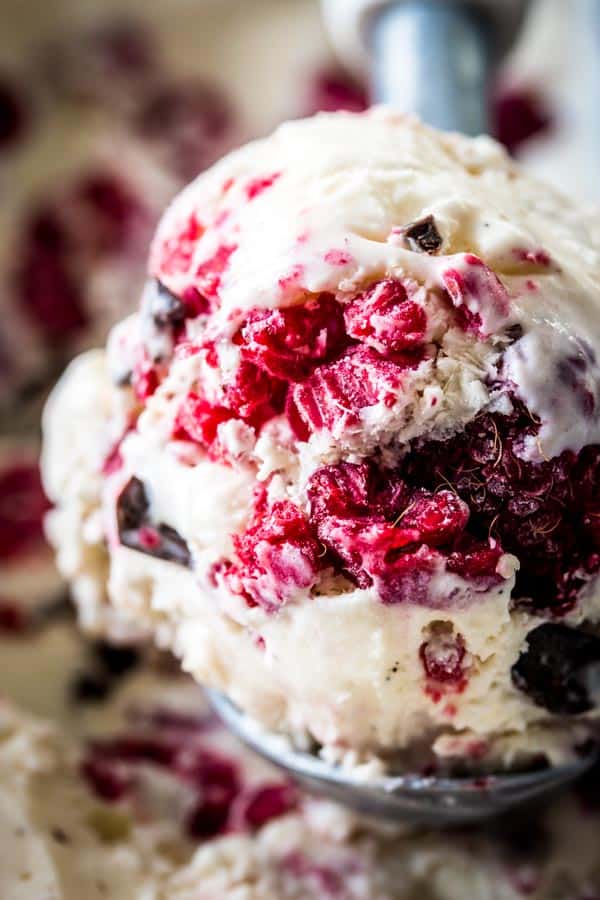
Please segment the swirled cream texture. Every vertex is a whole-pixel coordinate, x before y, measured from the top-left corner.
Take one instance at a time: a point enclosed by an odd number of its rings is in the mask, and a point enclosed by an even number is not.
[[[65,375],[46,408],[44,476],[55,507],[47,522],[63,571],[73,580],[84,620],[92,627],[149,631],[178,654],[197,679],[220,688],[265,725],[315,739],[333,759],[405,753],[420,763],[510,764],[533,753],[563,759],[594,726],[595,710],[585,673],[600,657],[598,572],[600,568],[600,411],[599,222],[518,170],[494,141],[441,134],[384,108],[364,114],[333,114],[283,125],[272,136],[229,155],[187,187],[166,212],[151,247],[148,282],[138,312],[113,329],[106,353],[83,356]]]

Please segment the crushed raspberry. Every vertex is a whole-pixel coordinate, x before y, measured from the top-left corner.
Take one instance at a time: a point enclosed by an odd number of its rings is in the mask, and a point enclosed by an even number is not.
[[[524,263],[528,263],[541,268],[549,268],[553,266],[553,261],[549,254],[543,249],[534,250],[517,247],[513,250],[513,254],[517,260]]]
[[[13,147],[22,137],[26,131],[29,118],[29,112],[23,97],[12,83],[3,78],[0,82],[0,152]]]
[[[278,279],[278,286],[281,292],[285,293],[292,289],[292,290],[298,288],[304,275],[305,270],[303,264],[297,264],[292,266],[287,273]]]
[[[251,313],[242,328],[242,356],[278,378],[295,381],[305,379],[317,365],[330,360],[346,345],[342,308],[328,293],[301,305],[282,309],[256,310]]]
[[[447,561],[448,570],[462,577],[477,581],[483,588],[486,584],[491,587],[494,583],[498,583],[497,569],[500,558],[504,551],[498,542],[490,539],[488,543],[477,541],[469,535],[464,535],[460,540],[456,542],[454,551],[449,554]]]
[[[24,609],[17,603],[0,597],[0,633],[5,633],[15,635],[19,635],[25,633],[30,622],[30,617]]]
[[[154,275],[160,279],[165,275],[167,281],[169,276],[185,273],[189,270],[196,246],[205,230],[205,226],[201,223],[196,213],[192,212],[186,220],[180,223],[178,227],[170,228],[167,236],[156,246],[151,249],[151,268]]]
[[[436,546],[448,544],[462,533],[466,527],[469,516],[469,507],[454,492],[446,490],[441,490],[432,496],[427,491],[420,489],[414,493],[402,516],[401,522],[395,526],[404,529],[415,529],[419,534],[419,540],[431,546]]]
[[[389,407],[394,404],[403,381],[405,371],[418,363],[419,357],[397,355],[392,359],[385,359],[368,346],[349,347],[337,361],[318,367],[304,382],[293,385],[288,395],[287,412],[290,423],[298,439],[306,442],[312,432],[326,429],[336,434],[351,426],[359,424],[359,414],[362,409],[381,403]]]
[[[335,112],[341,110],[353,112],[364,112],[370,104],[366,87],[357,81],[345,70],[331,67],[316,73],[309,87],[309,92],[306,115],[311,115],[317,112]]]
[[[210,299],[217,297],[223,273],[227,267],[231,256],[236,251],[236,246],[221,245],[212,257],[202,262],[198,267],[196,271],[196,279],[198,283],[199,291],[205,296]]]
[[[463,257],[464,269],[452,268],[446,269],[442,275],[442,281],[454,306],[456,307],[459,320],[465,330],[470,331],[485,337],[488,331],[488,317],[492,330],[497,319],[504,320],[508,314],[510,301],[506,289],[495,273],[478,257],[467,252]]]
[[[529,86],[520,86],[501,89],[493,99],[492,110],[494,125],[494,134],[513,156],[518,153],[523,144],[534,136],[545,134],[552,128],[554,118],[548,107],[545,99],[538,90]]]
[[[466,651],[464,640],[461,635],[442,631],[421,644],[419,654],[422,664],[428,679],[440,685],[450,686],[456,689],[465,685],[465,674],[463,666]]]
[[[330,249],[324,256],[324,261],[330,265],[342,267],[347,265],[354,261],[351,254],[346,251],[334,249]]]
[[[138,399],[143,402],[155,393],[160,383],[159,376],[156,367],[144,361],[135,365],[132,375],[131,383],[135,394]]]
[[[117,75],[149,75],[155,67],[155,50],[150,35],[142,29],[139,23],[123,20],[106,24],[89,34],[88,39],[89,50],[95,54],[101,67],[105,70],[108,77],[113,77]]]
[[[136,233],[147,217],[145,211],[129,186],[111,173],[101,171],[88,174],[74,187],[73,198],[80,206],[85,216],[80,242],[93,246],[97,252],[114,252],[122,248],[135,237]]]
[[[514,410],[510,415],[484,414],[479,416],[461,433],[441,443],[434,441],[419,443],[403,460],[401,471],[408,482],[432,490],[450,485],[470,509],[468,531],[475,540],[489,543],[488,538],[496,539],[504,551],[514,553],[521,562],[512,597],[537,608],[561,613],[573,607],[580,590],[600,568],[600,549],[596,517],[600,512],[600,447],[585,447],[577,456],[568,450],[555,458],[537,463],[524,461],[519,454],[526,436],[535,436],[539,426],[523,405],[513,399]],[[457,545],[448,562],[448,567],[459,574],[490,572],[500,554],[500,546],[470,546],[464,543]]]
[[[427,323],[427,317],[422,307],[408,298],[407,291],[401,281],[389,279],[375,284],[345,307],[344,316],[346,327],[349,335],[369,345],[383,354],[400,352],[413,347],[423,341]]]
[[[186,823],[186,829],[191,837],[200,840],[210,838],[227,830],[234,802],[243,789],[236,762],[202,745],[203,723],[197,729],[191,719],[183,729],[178,720],[161,717],[160,724],[149,722],[153,727],[105,740],[94,741],[90,745],[81,767],[82,774],[96,794],[109,802],[119,801],[130,796],[136,808],[135,796],[138,782],[136,775],[139,765],[152,766],[168,771],[174,779],[184,784],[192,802]],[[269,797],[264,797],[261,806],[258,794],[254,799],[259,801],[256,814],[282,815],[286,810],[273,792],[269,805]],[[253,827],[253,823],[247,819],[245,827]],[[268,786],[274,793],[275,786]]]
[[[213,405],[197,394],[189,393],[183,402],[178,412],[175,423],[174,432],[174,438],[194,441],[209,451],[216,440],[218,427],[221,423],[230,420],[234,415],[232,411],[227,408]]]
[[[119,470],[122,466],[123,462],[121,451],[122,444],[127,435],[134,429],[133,419],[119,438],[112,446],[108,452],[103,462],[101,470],[103,475],[108,476]]]
[[[149,92],[137,118],[137,126],[143,137],[154,144],[168,166],[187,182],[213,162],[222,152],[232,124],[232,113],[228,99],[217,87],[203,82],[160,84]]]
[[[323,547],[314,534],[301,510],[289,501],[277,501],[269,506],[265,497],[262,493],[257,496],[252,520],[243,535],[234,535],[234,546],[241,565],[225,576],[237,593],[245,592],[254,602],[271,613],[293,598],[301,590],[309,589],[315,583],[318,572],[322,565]]]
[[[267,176],[254,178],[245,185],[245,192],[248,200],[252,200],[261,194],[267,189],[273,185],[277,179],[281,176],[281,172],[277,172]]]
[[[313,473],[308,486],[310,521],[319,539],[328,550],[328,562],[336,566],[363,589],[374,585],[382,603],[409,602],[431,605],[429,586],[432,575],[446,564],[463,540],[469,517],[469,508],[453,491],[443,490],[434,493],[408,485],[398,470],[380,470],[372,463],[353,464],[341,463],[334,466],[325,466]],[[477,549],[482,553],[485,545],[477,543]]]
[[[297,806],[299,799],[298,792],[292,784],[284,783],[276,783],[262,785],[242,792],[237,798],[231,810],[230,828],[234,830],[243,829],[243,830],[260,828],[269,821],[292,811]]]
[[[225,383],[223,387],[227,406],[240,418],[258,430],[265,422],[282,411],[285,399],[286,386],[283,382],[273,377],[250,362],[242,360],[236,371],[232,381]]]
[[[131,788],[131,779],[110,759],[105,760],[98,756],[92,755],[81,763],[81,773],[95,793],[103,800],[107,802],[115,802],[122,799]]]
[[[200,394],[192,392],[187,395],[176,415],[172,435],[177,440],[190,440],[196,442],[205,449],[215,458],[221,458],[222,453],[217,441],[219,425],[232,419],[240,419],[258,432],[263,424],[282,411],[285,398],[286,387],[284,382],[274,378],[250,362],[242,360],[231,380],[223,384],[223,404],[212,403]],[[214,348],[209,348],[216,355]],[[213,361],[218,364],[218,358]]]
[[[200,315],[205,315],[209,313],[210,309],[210,302],[195,286],[188,286],[183,292],[181,298],[186,310],[187,317],[191,318],[195,318]]]
[[[26,247],[24,255],[18,268],[16,286],[22,307],[28,313],[42,333],[50,341],[64,341],[65,337],[78,332],[88,325],[88,316],[80,286],[70,271],[65,258],[49,249],[42,249],[39,244]]]
[[[0,559],[8,560],[25,552],[43,542],[43,516],[49,508],[49,504],[44,494],[38,468],[30,465],[17,465],[0,472]]]
[[[383,354],[400,352],[420,344],[424,338],[427,320],[424,309],[408,297],[406,290],[402,282],[394,279],[379,282],[359,296],[344,308],[344,318],[349,335],[369,345]]]

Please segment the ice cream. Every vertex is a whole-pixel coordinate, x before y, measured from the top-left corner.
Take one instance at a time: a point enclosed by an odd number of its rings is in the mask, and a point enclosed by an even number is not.
[[[333,759],[407,753],[413,765],[508,764],[543,753],[553,761],[575,754],[597,719],[587,676],[600,659],[597,523],[600,422],[599,222],[517,169],[494,141],[440,134],[383,108],[361,115],[327,115],[282,126],[270,137],[231,154],[191,184],[167,210],[154,239],[140,311],[114,328],[105,354],[98,351],[73,363],[45,410],[45,486],[56,506],[47,523],[63,571],[72,579],[84,622],[101,629],[114,622],[152,631],[198,680],[221,689],[265,726],[315,740]]]
[[[209,713],[200,689],[161,661],[136,658],[83,640],[72,622],[63,622],[34,635],[0,638],[0,894],[4,900],[77,900],[107,896],[129,900],[280,900],[283,896],[303,900],[408,900],[417,896],[433,900],[517,900],[525,895],[538,900],[595,897],[600,887],[597,863],[598,791],[595,773],[547,811],[524,813],[488,828],[451,834],[375,827],[328,803],[299,794],[272,769],[242,749]],[[26,692],[27,678],[12,679],[14,662],[19,658],[24,673],[36,670],[38,693]],[[103,693],[89,689],[100,667],[112,673],[112,688]]]

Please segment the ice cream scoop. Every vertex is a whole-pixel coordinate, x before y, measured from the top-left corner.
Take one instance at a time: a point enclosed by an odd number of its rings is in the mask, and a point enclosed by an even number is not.
[[[594,733],[599,715],[589,677],[600,659],[598,628],[600,409],[598,282],[600,259],[598,220],[522,173],[493,141],[441,134],[391,110],[378,109],[362,115],[338,114],[287,124],[269,138],[242,148],[191,184],[168,210],[156,234],[140,311],[113,330],[107,352],[83,356],[64,377],[46,411],[45,484],[56,505],[47,525],[88,625],[109,628],[125,622],[171,646],[196,678],[219,690],[267,728],[318,744],[326,761],[378,773],[395,769],[441,776],[518,769],[535,761],[571,766]]]

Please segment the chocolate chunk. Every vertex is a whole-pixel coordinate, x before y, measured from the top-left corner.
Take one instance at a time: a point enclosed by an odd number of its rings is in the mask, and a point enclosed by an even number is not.
[[[140,662],[140,656],[139,652],[136,648],[128,646],[114,646],[103,641],[99,641],[94,644],[94,652],[103,668],[111,675],[117,677],[121,676],[135,668]]]
[[[434,217],[430,215],[407,226],[404,232],[406,241],[410,249],[416,252],[422,252],[430,254],[436,254],[444,242],[438,230]]]
[[[72,701],[77,704],[94,703],[99,703],[105,700],[108,696],[112,688],[109,678],[105,675],[101,673],[91,672],[80,672],[74,678],[70,686],[70,693]]]
[[[149,293],[149,309],[155,325],[159,328],[176,327],[180,326],[185,320],[187,313],[186,307],[184,303],[164,286],[159,281],[155,280],[147,289]]]
[[[148,515],[149,504],[143,483],[137,477],[132,477],[127,483],[121,492],[117,500],[117,522],[120,535],[127,532],[138,528],[146,522]]]
[[[161,539],[161,544],[153,551],[153,555],[166,560],[174,562],[187,567],[191,567],[191,555],[186,541],[180,536],[176,530],[169,526],[164,524],[159,524],[156,529],[158,534]]]
[[[515,686],[526,694],[537,705],[559,715],[574,715],[590,711],[595,705],[590,686],[594,669],[600,668],[600,637],[562,624],[547,623],[533,630],[527,637],[528,646],[512,669],[512,679]]]
[[[70,843],[70,838],[62,828],[56,826],[51,829],[51,835],[54,840],[60,844],[65,845]]]
[[[509,339],[511,343],[514,343],[522,338],[524,333],[524,330],[521,324],[516,323],[506,328],[505,333]]]
[[[143,553],[191,568],[191,555],[186,541],[170,526],[163,523],[155,524],[149,518],[149,504],[144,485],[138,478],[132,477],[123,489],[117,500],[117,521],[120,540],[123,545]]]

